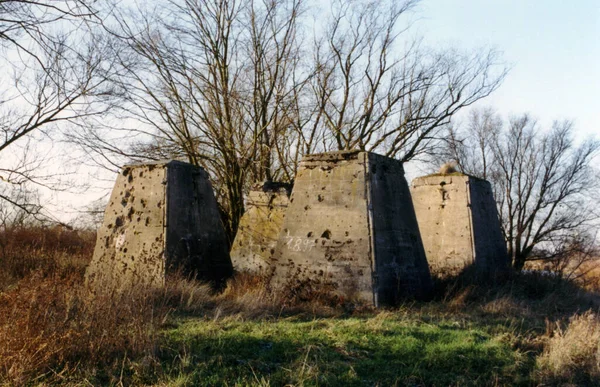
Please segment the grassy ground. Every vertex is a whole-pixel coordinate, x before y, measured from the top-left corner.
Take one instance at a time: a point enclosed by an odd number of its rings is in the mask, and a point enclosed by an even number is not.
[[[578,315],[578,311],[594,308],[595,302],[589,295],[581,294],[567,302],[557,302],[559,286],[567,294],[574,290],[565,284],[547,284],[546,280],[531,276],[527,278],[516,278],[493,289],[462,288],[450,298],[429,303],[414,303],[392,310],[345,313],[339,310],[285,311],[281,314],[249,319],[242,312],[221,317],[217,313],[202,317],[182,316],[172,320],[174,325],[164,330],[159,358],[162,365],[159,385],[348,385],[352,386],[423,385],[526,385],[546,383],[577,383],[590,386],[599,381],[588,368],[572,370],[557,377],[540,364],[549,339],[556,336],[554,331],[564,323],[564,316]],[[599,342],[595,343],[587,354],[592,356]],[[557,342],[555,346],[562,347],[565,343]],[[545,294],[551,286],[555,290]]]
[[[525,381],[530,367],[527,356],[513,348],[512,338],[505,328],[491,334],[486,327],[475,326],[469,322],[450,320],[426,322],[401,312],[391,312],[362,317],[336,318],[315,318],[308,320],[300,316],[274,320],[245,321],[235,318],[226,318],[221,320],[187,319],[166,332],[165,343],[180,350],[171,353],[165,352],[163,359],[166,365],[176,358],[180,359],[175,366],[167,369],[168,377],[162,382],[173,385],[217,385],[225,382],[231,385],[336,385],[351,386],[394,385],[464,385],[488,381],[496,383],[517,384]]]
[[[583,290],[578,284],[532,274],[515,276],[501,283],[482,283],[467,275],[437,283],[437,298],[430,303],[409,303],[393,309],[379,310],[317,296],[311,301],[298,302],[292,298],[275,298],[266,293],[260,281],[243,275],[233,280],[223,294],[213,295],[206,286],[180,278],[172,278],[162,291],[89,297],[82,285],[83,272],[93,244],[93,238],[76,234],[33,237],[31,229],[27,238],[44,240],[46,244],[18,243],[17,237],[5,238],[1,258],[4,269],[0,286],[0,385],[150,385],[165,386],[226,385],[421,386],[474,385],[598,385],[600,381],[600,319],[597,313],[600,303],[595,292]],[[51,231],[37,230],[41,235]]]
[[[174,313],[161,328],[155,351],[151,358],[123,363],[120,376],[132,383],[171,386],[204,385],[298,385],[369,386],[406,385],[410,386],[487,385],[595,385],[600,381],[597,364],[600,339],[600,323],[596,314],[587,311],[597,309],[597,297],[569,283],[534,275],[513,277],[505,283],[489,286],[467,285],[464,278],[437,285],[444,296],[430,303],[411,303],[391,310],[349,309],[347,305],[330,307],[320,302],[298,305],[289,305],[273,302],[247,283],[233,282],[225,294],[216,298],[210,307],[192,312]],[[580,320],[576,332],[568,320],[574,316]],[[100,383],[119,383],[113,379],[94,379]]]

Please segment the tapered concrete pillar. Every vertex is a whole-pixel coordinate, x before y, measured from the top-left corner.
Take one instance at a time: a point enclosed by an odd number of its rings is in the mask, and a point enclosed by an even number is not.
[[[271,260],[278,240],[292,188],[291,184],[271,182],[266,182],[255,186],[250,190],[246,203],[246,210],[241,220],[231,251],[231,257],[234,269],[239,272],[246,272],[261,275],[267,275],[271,269]]]
[[[431,295],[432,284],[402,164],[396,160],[371,153],[355,151],[347,151],[309,155],[304,157],[298,170],[283,226],[273,259],[275,268],[271,283],[273,289],[281,291],[304,284],[323,289],[329,289],[340,296],[358,299],[376,305],[393,305],[406,298],[424,299]]]
[[[492,190],[488,181],[458,173],[450,174],[435,174],[414,179],[411,185],[411,193],[428,261],[432,273],[440,277],[457,274],[465,268],[473,265],[481,273],[492,275],[506,272],[510,268],[506,247],[502,234]]]
[[[202,168],[178,161],[167,161],[155,163],[125,166],[116,181],[105,215],[103,225],[99,230],[93,258],[86,272],[86,281],[92,289],[99,286],[115,289],[124,289],[131,286],[163,286],[168,273],[179,271],[184,275],[196,277],[218,285],[233,273],[224,231],[211,185],[207,174]]]

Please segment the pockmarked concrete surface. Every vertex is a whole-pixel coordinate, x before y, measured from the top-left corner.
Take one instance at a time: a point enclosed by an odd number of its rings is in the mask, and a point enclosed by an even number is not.
[[[98,289],[99,286],[113,290],[121,290],[134,286],[162,287],[168,274],[177,272],[219,285],[233,273],[225,233],[219,214],[215,197],[207,174],[202,168],[178,161],[166,161],[154,163],[124,166],[117,179],[105,212],[104,222],[99,231],[92,261],[86,272],[86,282],[91,289]]]
[[[304,157],[298,170],[280,236],[273,257],[274,272],[270,284],[276,292],[300,286],[310,286],[321,290],[326,289],[343,297],[358,299],[376,305],[393,305],[407,298],[426,299],[432,294],[432,284],[402,163],[396,160],[371,153],[356,151],[345,151],[310,155]]]
[[[442,277],[456,274],[473,264],[479,272],[491,275],[504,273],[510,269],[506,246],[503,237],[491,186],[488,181],[458,173],[450,174],[435,174],[414,179],[411,185],[411,192],[420,230],[431,271],[435,275]]]
[[[234,269],[239,272],[246,272],[259,275],[268,275],[271,270],[271,258],[274,253],[285,215],[292,187],[291,184],[271,182],[254,185],[250,191],[246,203],[246,209],[239,226],[231,251],[231,258]]]

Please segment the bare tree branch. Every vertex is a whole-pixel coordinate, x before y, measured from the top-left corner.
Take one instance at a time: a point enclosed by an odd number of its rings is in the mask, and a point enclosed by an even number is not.
[[[597,194],[600,183],[597,172],[592,168],[592,162],[600,150],[600,143],[590,138],[576,145],[573,139],[573,124],[569,121],[555,121],[549,130],[541,131],[534,119],[527,115],[512,117],[506,124],[490,109],[472,111],[467,127],[449,129],[446,147],[439,157],[456,160],[461,170],[466,173],[491,180],[493,184],[504,234],[515,268],[520,270],[527,260],[544,260],[552,263],[556,268],[565,267],[567,258],[589,256],[584,250],[589,251],[600,217],[600,213],[591,199]]]

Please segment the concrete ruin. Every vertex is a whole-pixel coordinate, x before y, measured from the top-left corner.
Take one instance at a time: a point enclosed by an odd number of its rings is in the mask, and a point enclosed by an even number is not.
[[[202,168],[178,161],[167,161],[154,163],[124,166],[117,179],[105,212],[104,222],[98,233],[94,254],[86,273],[86,282],[93,289],[98,286],[119,290],[133,286],[164,286],[166,275],[177,272],[219,285],[232,274],[232,267],[228,251],[226,237],[208,175]]]
[[[488,181],[459,173],[450,174],[435,174],[414,179],[411,185],[411,194],[431,272],[436,276],[443,277],[457,274],[466,268],[474,265],[477,271],[489,275],[500,274],[510,269],[506,246],[503,237],[491,186]]]
[[[307,284],[316,288],[325,289],[343,297],[361,300],[376,305],[394,305],[404,298],[427,299],[432,293],[432,284],[402,163],[396,160],[371,153],[358,151],[345,151],[310,155],[304,157],[299,167],[279,240],[273,257],[274,271],[270,284],[274,290],[288,289]]]
[[[246,202],[246,210],[241,220],[231,251],[231,258],[233,266],[236,271],[262,275],[269,273],[271,266],[271,258],[274,252],[278,240],[292,188],[292,184],[269,182],[253,186],[249,193]]]

